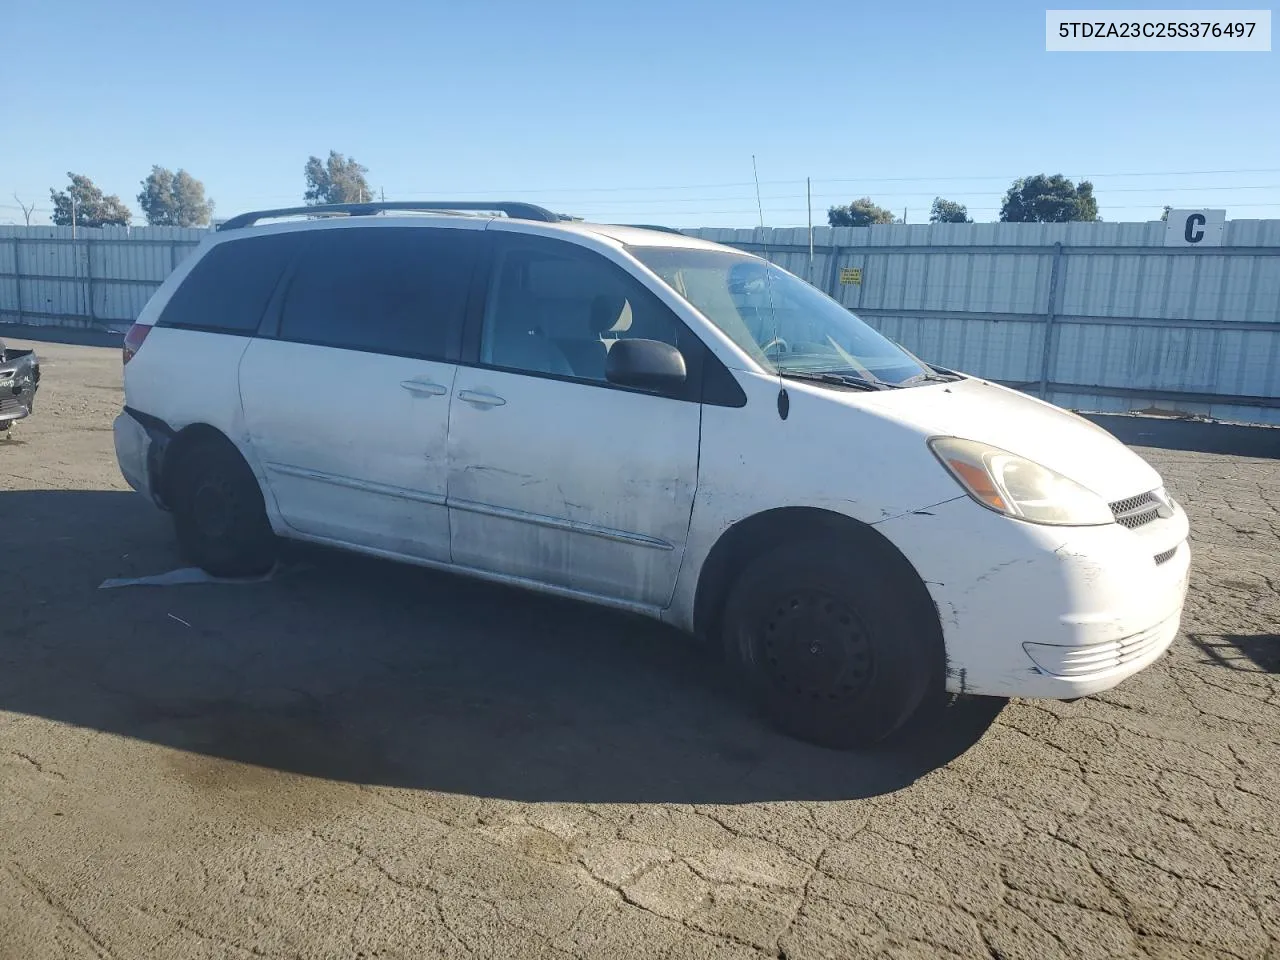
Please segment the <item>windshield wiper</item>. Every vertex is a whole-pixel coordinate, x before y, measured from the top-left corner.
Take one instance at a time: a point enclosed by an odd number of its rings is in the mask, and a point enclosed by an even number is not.
[[[953,382],[960,378],[941,375],[936,373],[926,373],[913,376],[903,383],[908,385],[923,382]]]
[[[876,391],[892,385],[879,381],[871,381],[856,375],[846,374],[822,373],[799,371],[780,371],[779,375],[784,378],[801,380],[870,391]]]
[[[927,372],[915,375],[902,382],[904,386],[924,382],[956,382],[963,379],[960,375],[935,368],[929,368]]]

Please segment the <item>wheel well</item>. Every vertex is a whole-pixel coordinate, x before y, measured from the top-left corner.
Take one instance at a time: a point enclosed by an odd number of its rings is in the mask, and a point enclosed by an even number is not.
[[[915,568],[890,540],[871,526],[844,515],[818,508],[789,507],[770,510],[739,521],[723,533],[710,552],[701,569],[694,602],[694,633],[702,639],[718,636],[721,616],[731,586],[748,563],[760,555],[789,541],[822,536],[840,536],[854,549],[877,552],[889,563],[899,567],[904,583],[927,609],[937,614],[933,601]]]
[[[239,451],[226,435],[213,426],[203,423],[195,423],[184,428],[175,434],[166,444],[159,466],[159,474],[156,488],[163,503],[169,507],[173,507],[171,484],[176,472],[174,468],[188,451],[206,443],[213,443],[227,446],[239,455]]]

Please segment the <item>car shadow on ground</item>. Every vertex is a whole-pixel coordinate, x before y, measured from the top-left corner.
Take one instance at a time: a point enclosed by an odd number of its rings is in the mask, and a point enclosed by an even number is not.
[[[1234,670],[1280,674],[1280,634],[1225,635],[1192,634],[1189,639],[1214,664]]]
[[[100,491],[0,492],[0,523],[20,560],[0,585],[0,708],[229,760],[329,779],[532,801],[731,803],[786,799],[850,799],[899,790],[968,750],[997,717],[1003,700],[965,699],[872,751],[839,752],[811,747],[777,734],[736,698],[716,660],[682,634],[641,618],[440,573],[326,550],[290,549],[280,573],[267,583],[98,589],[103,579],[157,573],[180,566],[166,518],[135,494]]]

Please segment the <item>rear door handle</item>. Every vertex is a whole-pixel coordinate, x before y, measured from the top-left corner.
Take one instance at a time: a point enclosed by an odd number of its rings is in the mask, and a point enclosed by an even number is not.
[[[462,390],[457,394],[458,398],[467,402],[484,407],[493,407],[500,406],[505,404],[505,399],[493,394],[468,390]]]
[[[438,396],[443,395],[447,392],[447,388],[443,385],[428,381],[410,379],[401,381],[401,386],[412,393],[422,395]]]

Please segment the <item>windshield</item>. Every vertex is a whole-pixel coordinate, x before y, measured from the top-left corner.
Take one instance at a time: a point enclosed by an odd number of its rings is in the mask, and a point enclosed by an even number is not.
[[[783,375],[828,374],[853,377],[896,386],[930,377],[930,371],[898,345],[883,336],[831,298],[799,278],[758,258],[726,251],[680,248],[631,246],[629,252],[647,266],[769,372]]]

